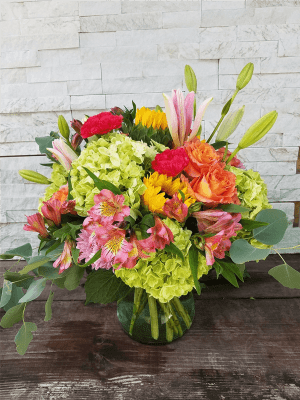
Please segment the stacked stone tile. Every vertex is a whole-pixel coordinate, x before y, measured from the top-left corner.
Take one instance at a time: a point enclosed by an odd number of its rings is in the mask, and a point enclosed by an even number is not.
[[[240,152],[240,157],[248,168],[256,169],[261,173],[269,186],[269,197],[274,206],[287,212],[290,224],[286,239],[277,247],[287,247],[300,244],[300,227],[292,227],[295,211],[295,202],[300,201],[300,174],[295,174],[300,142],[300,0],[168,1],[35,1],[1,2],[1,135],[0,140],[1,174],[1,252],[29,241],[36,245],[35,237],[21,230],[26,216],[35,212],[38,201],[44,190],[44,186],[24,182],[17,173],[20,168],[32,169],[48,175],[50,171],[38,164],[45,162],[45,156],[40,156],[33,138],[47,134],[52,130],[57,130],[57,118],[60,113],[69,121],[73,118],[82,118],[85,113],[91,115],[117,105],[130,107],[132,99],[139,106],[154,107],[158,104],[164,106],[162,92],[169,92],[174,88],[186,89],[183,76],[184,64],[192,65],[198,79],[197,103],[212,95],[214,99],[207,111],[203,125],[205,136],[210,134],[219,117],[222,106],[233,92],[237,75],[246,63],[253,62],[255,67],[253,80],[236,98],[233,108],[246,104],[244,119],[232,139],[232,149],[248,127],[264,114],[274,109],[279,113],[278,121],[268,135],[253,147]],[[297,250],[284,250],[291,253]]]

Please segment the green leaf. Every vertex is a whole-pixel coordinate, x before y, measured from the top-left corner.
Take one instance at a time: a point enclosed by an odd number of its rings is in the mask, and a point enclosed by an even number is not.
[[[252,63],[248,63],[242,70],[239,75],[237,80],[236,87],[237,90],[241,90],[242,89],[248,84],[252,77],[254,69],[254,64]]]
[[[12,293],[12,282],[8,281],[9,280],[4,279],[2,292],[1,295],[0,304],[0,308],[3,308],[9,301],[11,297]]]
[[[124,218],[124,221],[128,222],[131,228],[133,227],[135,223],[135,219],[131,216],[128,216]]]
[[[82,226],[82,222],[81,220],[78,224],[70,223],[71,222],[66,223],[63,227],[55,231],[53,234],[54,237],[61,239],[61,243],[62,242],[68,237],[66,236],[70,236],[74,239],[76,239],[76,234],[78,230],[81,230]]]
[[[44,289],[45,288],[47,279],[45,278],[41,278],[43,279],[36,280],[32,282],[28,289],[26,293],[19,301],[19,303],[23,303],[32,301],[33,300],[40,296],[40,295]]]
[[[43,265],[52,259],[50,257],[42,256],[35,256],[37,257],[32,257],[30,261],[34,261],[26,265],[19,273],[22,275],[26,274],[31,271]]]
[[[95,185],[100,191],[104,189],[110,190],[110,191],[116,195],[120,195],[122,194],[119,188],[116,187],[116,186],[109,182],[105,180],[101,180],[89,170],[87,168],[83,167],[84,169],[93,180],[95,184]]]
[[[92,264],[96,261],[101,257],[102,249],[100,249],[89,261],[82,265],[79,266],[82,268],[84,268]]]
[[[270,249],[260,249],[256,248],[249,244],[246,240],[242,239],[238,239],[232,243],[230,250],[230,256],[233,262],[237,264],[242,264],[249,261],[264,259],[267,257],[270,252]]]
[[[39,147],[39,150],[41,154],[46,154],[52,161],[53,159],[52,154],[46,149],[48,148],[52,148],[52,143],[55,139],[55,137],[53,136],[47,136],[45,137],[36,137],[35,140]],[[57,136],[59,137],[58,133]]]
[[[67,270],[68,272],[65,280],[64,285],[67,290],[71,291],[77,288],[79,285],[84,273],[84,269],[83,269],[77,265],[74,265]]]
[[[221,274],[224,278],[230,282],[233,286],[238,287],[239,287],[235,274],[228,265],[225,265],[228,263],[222,263],[222,266],[219,261],[216,260],[214,264],[215,269],[217,265],[217,268],[218,276]]]
[[[157,106],[156,104],[155,111],[159,111],[163,112],[163,110],[158,104]]]
[[[221,115],[224,117],[228,112],[230,108],[233,101],[233,100],[231,97],[226,103],[223,108],[221,112]]]
[[[190,93],[192,91],[197,92],[197,81],[196,76],[192,68],[188,65],[186,65],[184,70],[185,80],[186,86]]]
[[[181,258],[182,260],[183,261],[184,261],[184,257],[182,252],[181,251],[174,243],[170,242],[170,244],[165,246],[164,250],[168,253],[174,254]]]
[[[271,269],[268,273],[272,276],[280,283],[284,286],[289,288],[292,289],[300,289],[300,272],[297,271],[291,267],[287,264],[282,264]]]
[[[245,230],[250,231],[251,231],[256,228],[268,225],[268,223],[264,222],[257,221],[249,219],[242,219],[239,221],[241,225],[242,225]]]
[[[244,207],[239,205],[233,204],[228,204],[224,205],[221,205],[220,208],[224,211],[225,211],[229,213],[242,213],[247,211],[251,211],[251,209],[249,208]]]
[[[62,289],[65,289],[64,282],[65,284],[66,276],[61,276],[61,277],[54,280],[53,281],[54,284],[58,287]]]
[[[283,238],[286,230],[288,226],[288,222],[286,214],[283,211],[275,209],[267,209],[259,212],[256,217],[256,221],[268,223],[268,225],[254,229],[253,234],[256,239],[261,242],[268,245],[273,245],[279,243]]]
[[[99,269],[99,270],[91,272],[88,276],[85,284],[86,300],[86,304],[91,302],[96,303],[106,304],[111,302],[116,301],[126,295],[126,294],[130,289],[121,279],[116,277],[114,273],[110,270]]]
[[[73,200],[73,195],[72,197],[71,191],[73,190],[72,186],[70,173],[69,172],[68,179],[68,195],[67,200],[70,201],[68,200]]]
[[[214,143],[210,145],[216,150],[220,149],[221,148],[226,146],[227,142],[225,141],[217,141]]]
[[[72,257],[76,265],[77,263],[78,265],[78,259],[80,251],[80,250],[76,248],[72,248],[71,253],[72,253]]]
[[[59,272],[59,268],[55,268],[54,269],[52,261],[45,264],[45,265],[38,268],[38,274],[43,277],[51,280],[56,279],[57,279],[60,277]]]
[[[24,293],[21,287],[17,287],[14,283],[12,286],[12,293],[11,297],[9,301],[3,308],[4,311],[7,311],[13,307],[19,304],[19,299],[23,297]]]
[[[51,245],[47,250],[46,248],[45,255],[47,255],[58,248],[61,245],[61,241],[57,240],[56,240],[53,245]]]
[[[0,255],[0,259],[10,259],[14,257],[15,256],[19,256],[25,259],[26,259],[32,256],[32,246],[28,243],[26,244],[21,246],[14,249],[9,250],[5,252],[6,253]]]
[[[10,308],[2,318],[0,324],[1,327],[5,328],[9,328],[13,326],[15,324],[19,322],[23,319],[23,312],[25,308],[25,303],[23,303]]]
[[[31,322],[24,322],[24,323],[20,329],[15,337],[15,342],[17,351],[20,355],[24,355],[27,350],[28,346],[32,340],[33,338],[32,332],[36,332],[37,328],[36,324]]]
[[[194,282],[195,287],[198,294],[199,296],[201,293],[201,287],[197,276],[198,270],[198,250],[194,244],[192,244],[189,250],[189,262]]]
[[[184,193],[180,190],[177,191],[180,193],[182,202],[185,202],[185,197]]]
[[[52,304],[53,300],[54,292],[50,291],[47,301],[45,305],[45,316],[44,321],[46,322],[50,320],[51,320],[52,314]]]

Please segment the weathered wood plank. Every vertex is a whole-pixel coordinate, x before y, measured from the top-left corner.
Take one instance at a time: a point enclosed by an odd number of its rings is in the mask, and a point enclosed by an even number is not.
[[[66,302],[56,301],[53,306],[54,315],[59,316],[47,323],[43,322],[43,304],[39,302],[26,310],[25,319],[37,323],[38,329],[26,355],[22,357],[16,353],[13,341],[18,328],[3,330],[1,337],[3,371],[0,387],[2,399],[87,399],[165,399],[213,399],[233,400],[242,399],[266,399],[295,400],[300,398],[300,299],[230,300],[198,299],[196,303],[196,316],[191,330],[181,339],[165,346],[146,346],[133,341],[122,330],[116,317],[116,304],[84,306],[82,302]]]
[[[221,277],[218,279],[213,271],[207,276],[201,279],[208,287],[202,290],[201,299],[234,298],[232,299],[244,298],[249,299],[251,296],[257,299],[262,298],[300,298],[300,290],[296,289],[289,289],[284,287],[280,284],[272,277],[267,273],[271,268],[281,263],[280,258],[276,255],[270,255],[267,260],[261,261],[259,263],[253,262],[247,263],[247,269],[250,274],[251,278],[246,278],[245,282],[239,282],[240,288],[238,289],[232,286],[228,281]],[[52,285],[52,289],[55,293],[55,300],[85,300],[84,285],[84,278],[80,287],[70,292]],[[288,264],[300,272],[300,254],[285,254],[284,257]],[[0,285],[2,286],[3,279],[2,276],[5,270],[11,267],[16,261],[0,261]],[[46,288],[38,300],[47,300],[49,289]],[[25,262],[20,262],[11,270],[18,271],[24,267]]]

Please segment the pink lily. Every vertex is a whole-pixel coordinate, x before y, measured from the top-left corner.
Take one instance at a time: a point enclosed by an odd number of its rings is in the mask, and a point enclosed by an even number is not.
[[[60,274],[65,270],[69,268],[72,264],[72,256],[71,251],[74,246],[74,241],[68,240],[66,240],[64,246],[63,252],[62,253],[57,260],[53,263],[53,267],[57,268],[60,264],[59,274]]]
[[[197,112],[192,129],[191,128],[193,116],[193,107],[195,94],[193,91],[188,94],[184,100],[183,92],[180,89],[172,91],[172,97],[168,97],[165,93],[163,96],[165,101],[166,115],[169,129],[174,142],[175,148],[183,146],[186,141],[190,141],[197,135],[205,112],[209,104],[212,100],[212,97],[205,100],[200,106]]]
[[[54,148],[47,148],[48,151],[51,152],[54,158],[59,161],[62,166],[68,171],[71,169],[71,165],[74,160],[78,158],[78,156],[67,144],[62,138],[58,139],[55,139],[52,143],[52,147]]]
[[[42,238],[44,238],[48,237],[48,233],[46,228],[45,225],[44,220],[41,214],[40,213],[36,213],[36,214],[30,216],[26,216],[28,224],[28,225],[25,224],[23,228],[23,229],[27,231],[31,231],[38,232]]]
[[[174,241],[174,237],[172,232],[163,222],[159,217],[155,216],[154,218],[155,222],[155,226],[147,230],[147,233],[150,233],[151,235],[148,239],[152,240],[156,249],[164,249],[164,247]]]

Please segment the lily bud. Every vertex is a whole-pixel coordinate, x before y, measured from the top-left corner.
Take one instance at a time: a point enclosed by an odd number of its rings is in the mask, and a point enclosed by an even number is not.
[[[276,121],[278,114],[275,110],[274,110],[265,115],[256,122],[248,129],[239,143],[238,146],[239,149],[243,149],[248,147],[252,145],[261,139],[273,126]]]
[[[239,124],[244,114],[245,105],[237,110],[228,114],[228,115],[224,120],[219,129],[216,139],[216,141],[223,141],[225,140],[235,131]]]
[[[190,92],[192,91],[196,93],[197,91],[197,80],[194,72],[192,68],[188,65],[186,65],[185,68],[184,72],[185,76],[185,81],[187,88],[189,91]]]
[[[74,150],[78,149],[77,148],[81,143],[83,139],[79,133],[76,133],[72,138],[71,145]]]
[[[242,70],[239,75],[237,80],[236,87],[237,90],[241,90],[242,89],[248,84],[252,77],[254,68],[254,64],[252,63],[248,63]]]
[[[19,175],[23,178],[29,181],[41,184],[50,184],[51,182],[47,177],[41,174],[31,170],[19,170]]]
[[[74,119],[71,122],[71,126],[75,131],[75,132],[79,134],[81,133],[81,129],[82,125],[83,125],[81,121]]]
[[[66,140],[69,140],[70,130],[67,122],[63,116],[61,115],[59,115],[58,120],[58,127],[61,134]]]
[[[53,148],[47,148],[48,151],[52,153],[53,157],[58,160],[63,167],[68,171],[71,169],[71,165],[74,160],[78,158],[78,156],[61,138],[59,139],[55,139],[52,143]]]

